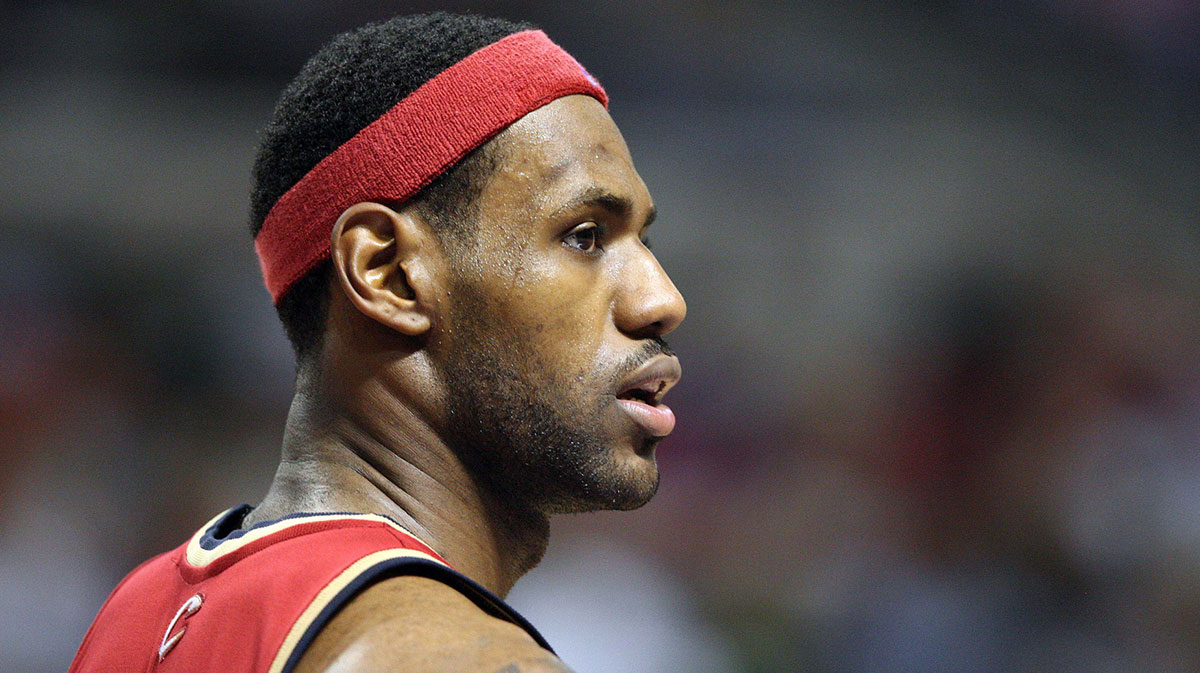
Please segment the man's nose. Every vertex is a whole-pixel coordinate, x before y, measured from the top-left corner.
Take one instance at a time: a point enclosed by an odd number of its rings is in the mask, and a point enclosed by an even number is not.
[[[686,316],[686,304],[682,296],[656,258],[644,248],[635,262],[625,269],[615,311],[617,328],[631,337],[640,339],[664,336],[674,330]]]

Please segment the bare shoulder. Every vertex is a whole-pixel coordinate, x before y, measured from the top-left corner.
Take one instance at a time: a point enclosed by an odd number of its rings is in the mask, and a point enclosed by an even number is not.
[[[570,673],[569,669],[556,657],[542,648],[520,627],[487,614],[459,592],[435,580],[411,575],[385,580],[369,588],[346,605],[317,636],[298,663],[294,673],[364,673],[457,671],[487,673]]]

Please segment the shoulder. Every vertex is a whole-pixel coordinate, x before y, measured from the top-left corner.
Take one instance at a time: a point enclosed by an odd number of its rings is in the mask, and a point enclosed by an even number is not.
[[[489,615],[456,590],[438,581],[418,576],[402,576],[385,580],[372,586],[349,602],[320,632],[298,662],[294,673],[361,673],[459,671],[486,673],[570,673],[559,659],[541,647],[521,627]]]

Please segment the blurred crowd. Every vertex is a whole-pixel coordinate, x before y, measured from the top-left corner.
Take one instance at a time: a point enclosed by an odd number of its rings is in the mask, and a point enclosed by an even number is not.
[[[336,31],[405,11],[468,9],[538,22],[606,84],[616,118],[661,212],[653,248],[689,302],[689,318],[670,340],[684,363],[684,381],[670,396],[681,423],[660,451],[662,490],[643,510],[557,518],[548,557],[510,596],[578,671],[1183,672],[1200,670],[1200,193],[1200,9],[1194,3],[1054,0],[807,3],[536,3],[226,2],[202,3],[4,2],[0,14],[0,412],[0,667],[13,673],[63,671],[108,590],[143,558],[175,546],[220,509],[261,498],[273,470],[292,384],[292,357],[259,278],[246,222],[250,162],[275,96],[311,52]]]

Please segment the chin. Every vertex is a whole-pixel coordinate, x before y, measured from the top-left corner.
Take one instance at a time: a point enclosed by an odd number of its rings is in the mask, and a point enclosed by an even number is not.
[[[577,513],[608,510],[625,511],[636,509],[648,503],[657,492],[660,476],[654,454],[655,440],[633,449],[621,449],[614,451],[609,460],[597,466],[585,477],[577,481],[569,493],[565,493],[548,508],[548,513]]]

